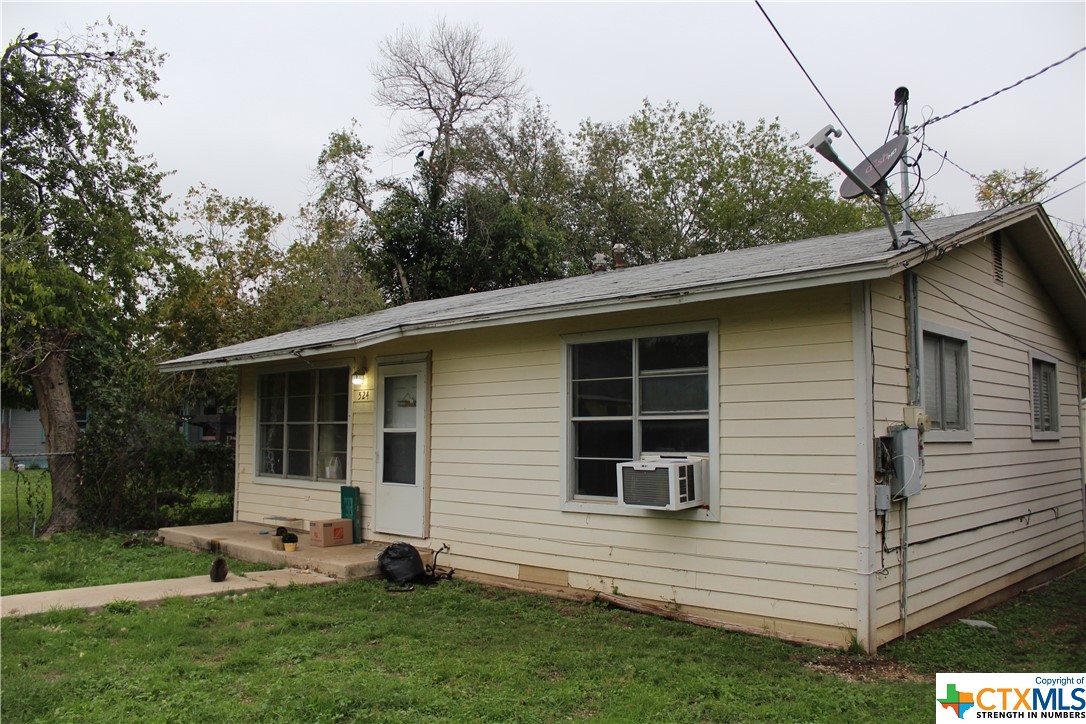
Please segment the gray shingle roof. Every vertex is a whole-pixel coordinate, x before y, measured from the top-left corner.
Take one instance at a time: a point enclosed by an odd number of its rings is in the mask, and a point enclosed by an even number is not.
[[[914,244],[892,251],[889,230],[879,228],[862,231],[750,248],[627,269],[429,301],[416,302],[360,316],[270,336],[161,363],[160,368],[167,371],[236,364],[357,347],[411,331],[481,325],[543,315],[556,316],[591,313],[643,301],[721,293],[741,287],[754,294],[786,281],[799,285],[814,285],[841,280],[843,275],[852,273],[853,278],[875,278],[897,272],[900,262],[924,254],[923,246]],[[994,214],[986,211],[923,221],[920,242],[942,242],[967,230],[971,239],[1004,222],[1007,216],[1028,207],[1013,207]]]

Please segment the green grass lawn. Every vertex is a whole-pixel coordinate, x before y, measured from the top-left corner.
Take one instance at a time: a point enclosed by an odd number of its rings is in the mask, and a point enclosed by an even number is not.
[[[91,533],[75,532],[55,535],[47,541],[26,535],[5,535],[0,553],[0,594],[9,595],[40,591],[191,576],[208,573],[214,557],[211,553],[198,553],[153,543],[153,534]],[[260,570],[269,567],[230,559],[229,566],[233,572]]]
[[[591,718],[609,722],[751,722],[932,721],[936,671],[1083,671],[1086,666],[1086,568],[1073,574],[997,608],[973,616],[996,623],[999,633],[953,624],[889,647],[879,657],[864,657],[698,627],[591,604],[569,602],[453,581],[407,593],[389,593],[380,581],[363,581],[316,588],[301,587],[192,601],[176,599],[150,610],[120,603],[94,615],[75,610],[2,621],[3,721],[388,721],[561,721]]]
[[[19,474],[13,470],[0,471],[0,529],[4,534],[21,533],[30,534],[41,529],[51,512],[51,479],[47,470],[27,470]]]
[[[214,556],[209,553],[196,553],[153,543],[148,535],[136,536],[137,545],[131,545],[133,533],[60,533],[46,542],[31,535],[35,514],[39,531],[51,511],[48,470],[28,470],[21,474],[4,470],[0,476],[0,528],[3,545],[0,549],[0,594],[4,595],[207,574]],[[231,560],[230,567],[236,573],[268,567]],[[197,494],[209,499],[218,497],[210,494]],[[41,507],[36,506],[39,499],[45,504]]]
[[[59,611],[0,622],[0,719],[6,722],[182,721],[495,721],[544,722],[592,719],[608,722],[749,722],[932,721],[936,672],[1081,672],[1086,670],[1086,566],[1057,581],[973,617],[996,624],[998,633],[954,623],[890,645],[873,657],[792,645],[777,640],[696,627],[592,604],[575,603],[454,581],[408,593],[389,593],[381,581],[363,581],[318,588],[299,587],[195,600],[171,599],[152,609],[121,601],[97,613]],[[0,592],[5,594],[208,573],[212,556],[153,544],[147,536],[127,547],[131,534],[64,534],[45,541],[9,529],[6,509],[0,563]],[[231,569],[240,572],[259,567],[231,561]]]

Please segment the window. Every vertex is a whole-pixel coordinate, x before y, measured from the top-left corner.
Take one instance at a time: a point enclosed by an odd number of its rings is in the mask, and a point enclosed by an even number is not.
[[[717,373],[710,370],[710,334],[705,331],[677,334],[650,334],[568,344],[569,441],[567,446],[570,456],[570,497],[607,502],[617,499],[616,464],[649,455],[710,454],[710,390]]]
[[[258,474],[267,477],[280,477],[316,480],[346,480],[348,428],[348,397],[349,377],[347,367],[261,375],[258,382]]]
[[[923,336],[923,358],[922,385],[924,408],[931,421],[931,440],[971,440],[971,418],[969,382],[968,343],[967,338],[925,330]]]
[[[1055,360],[1039,353],[1030,353],[1031,372],[1032,412],[1032,435],[1034,439],[1059,439],[1059,419],[1057,373]]]

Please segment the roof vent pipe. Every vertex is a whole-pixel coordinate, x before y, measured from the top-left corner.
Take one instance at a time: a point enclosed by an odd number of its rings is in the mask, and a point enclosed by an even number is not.
[[[617,242],[613,247],[613,266],[616,271],[626,267],[625,256],[626,245]]]
[[[607,256],[601,252],[599,252],[594,255],[592,262],[592,270],[594,274],[607,271]]]

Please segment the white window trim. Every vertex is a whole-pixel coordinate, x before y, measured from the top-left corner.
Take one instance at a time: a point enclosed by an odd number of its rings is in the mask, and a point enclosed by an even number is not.
[[[1042,352],[1030,350],[1028,354],[1028,367],[1029,387],[1027,392],[1029,401],[1029,424],[1031,432],[1031,439],[1037,441],[1057,441],[1061,439],[1059,391],[1059,367],[1057,359]],[[1054,399],[1054,418],[1056,425],[1056,429],[1051,431],[1038,431],[1033,425],[1034,415],[1033,391],[1034,381],[1034,361],[1051,364],[1055,370],[1056,384]]]
[[[352,359],[338,359],[317,364],[299,365],[281,365],[271,366],[255,371],[250,384],[253,409],[253,469],[252,482],[256,484],[326,491],[351,484],[352,476],[352,456],[354,401],[349,385],[347,432],[348,446],[344,480],[315,479],[281,476],[271,476],[260,474],[260,430],[259,411],[260,378],[265,375],[311,370],[322,370],[346,367],[350,373],[353,363]]]
[[[964,415],[966,422],[966,430],[929,430],[924,435],[924,442],[972,442],[975,438],[975,429],[972,375],[972,349],[971,334],[939,324],[921,320],[921,327],[919,360],[922,366],[924,358],[923,337],[924,333],[930,333],[958,340],[964,343],[965,353],[965,366],[963,384],[963,401],[965,405]],[[926,381],[921,371],[920,377],[920,401],[926,400],[925,387]]]
[[[674,520],[720,521],[720,377],[719,324],[717,320],[708,321],[639,327],[564,335],[561,339],[560,379],[562,386],[560,409],[561,428],[560,439],[561,470],[560,474],[561,496],[561,512],[591,513]],[[622,507],[615,501],[576,498],[573,489],[573,467],[571,422],[570,345],[658,336],[668,336],[700,332],[708,335],[709,412],[708,493],[707,508],[696,508],[671,512]]]

